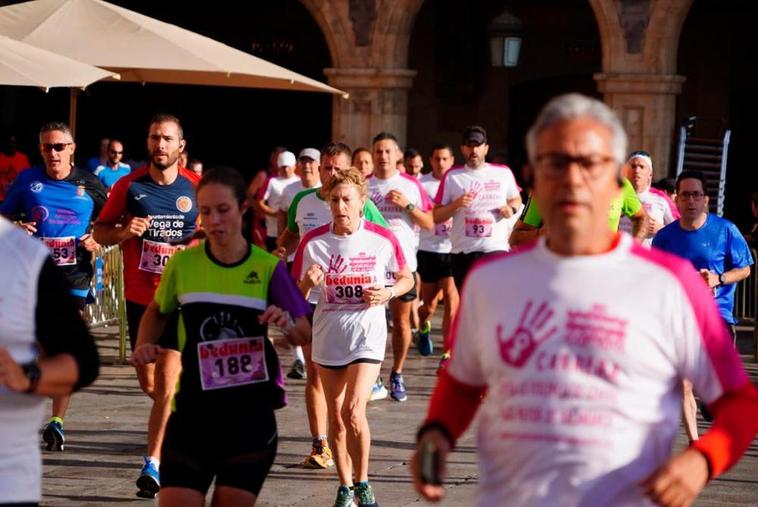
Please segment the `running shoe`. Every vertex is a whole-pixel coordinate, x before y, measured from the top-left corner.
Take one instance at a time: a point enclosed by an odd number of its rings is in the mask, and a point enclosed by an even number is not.
[[[445,351],[441,356],[437,371],[437,375],[439,375],[441,370],[447,367],[447,363],[449,362],[451,355],[449,351]]]
[[[355,484],[354,489],[354,494],[360,507],[379,507],[372,489],[371,485],[367,482],[360,482]]]
[[[291,369],[287,375],[287,377],[291,379],[302,380],[306,379],[305,367],[302,361],[297,358],[293,364]]]
[[[144,459],[144,464],[139,477],[136,482],[138,489],[137,496],[141,498],[146,498],[150,499],[154,498],[160,489],[160,480],[159,471],[151,460],[146,456]]]
[[[51,420],[47,425],[43,431],[42,436],[46,444],[46,450],[49,451],[53,450],[58,451],[63,451],[65,444],[65,436],[62,422],[55,420]]]
[[[430,336],[431,328],[431,324],[428,320],[419,330],[417,334],[417,339],[416,343],[419,353],[423,356],[428,356],[432,354],[434,349],[433,343]]]
[[[402,375],[398,373],[393,371],[391,374],[390,381],[391,385],[390,396],[395,400],[399,402],[403,402],[407,400],[406,387]]]
[[[333,507],[349,507],[353,506],[354,493],[353,489],[346,486],[340,486],[338,490],[336,499]]]
[[[370,397],[370,401],[384,400],[388,396],[388,392],[386,388],[383,383],[382,378],[378,377],[375,383],[372,387],[372,391]]]
[[[312,444],[312,450],[309,456],[305,457],[303,464],[306,468],[321,469],[325,469],[334,466],[333,455],[326,440],[321,440],[315,439]]]

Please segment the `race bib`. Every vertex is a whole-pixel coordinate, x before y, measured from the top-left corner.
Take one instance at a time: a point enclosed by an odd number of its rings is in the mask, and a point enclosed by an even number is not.
[[[159,274],[162,274],[168,261],[172,255],[178,251],[183,249],[184,247],[180,245],[171,245],[167,243],[157,242],[149,240],[143,240],[139,268],[141,270]]]
[[[42,242],[50,249],[53,262],[58,266],[67,266],[76,264],[76,237],[59,237],[57,238],[41,238]]]
[[[442,223],[435,224],[434,235],[440,237],[448,237],[452,226],[452,218]]]
[[[243,338],[219,340],[198,343],[198,359],[202,390],[208,390],[221,389],[263,382],[269,380],[265,357],[264,337],[254,337],[250,338]]]
[[[342,305],[347,304],[354,305],[365,304],[362,298],[365,289],[373,286],[374,281],[372,276],[364,273],[344,273],[340,274],[330,273],[326,273],[325,278],[326,294],[328,303]]]
[[[492,236],[494,219],[490,218],[475,218],[465,218],[465,236],[470,237],[479,238]]]

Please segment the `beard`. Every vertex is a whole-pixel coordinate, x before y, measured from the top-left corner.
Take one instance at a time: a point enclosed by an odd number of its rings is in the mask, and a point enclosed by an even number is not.
[[[157,155],[154,153],[151,157],[151,162],[153,166],[162,171],[163,171],[175,164],[179,160],[180,151],[170,152],[166,154],[166,162],[159,161]]]

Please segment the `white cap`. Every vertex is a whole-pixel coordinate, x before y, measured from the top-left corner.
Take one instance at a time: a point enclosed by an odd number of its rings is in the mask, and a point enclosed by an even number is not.
[[[295,156],[292,152],[288,151],[284,151],[279,154],[277,160],[277,168],[296,166],[296,161]]]
[[[320,161],[320,153],[318,149],[312,148],[305,148],[299,152],[298,160],[304,157],[310,158],[315,161]]]

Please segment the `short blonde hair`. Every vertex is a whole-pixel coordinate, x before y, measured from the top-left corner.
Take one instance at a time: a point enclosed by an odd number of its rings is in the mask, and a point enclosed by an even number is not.
[[[355,167],[349,167],[351,168],[335,172],[331,177],[326,184],[323,185],[324,195],[328,195],[339,185],[355,185],[358,189],[361,197],[368,197],[368,185],[362,173]]]

